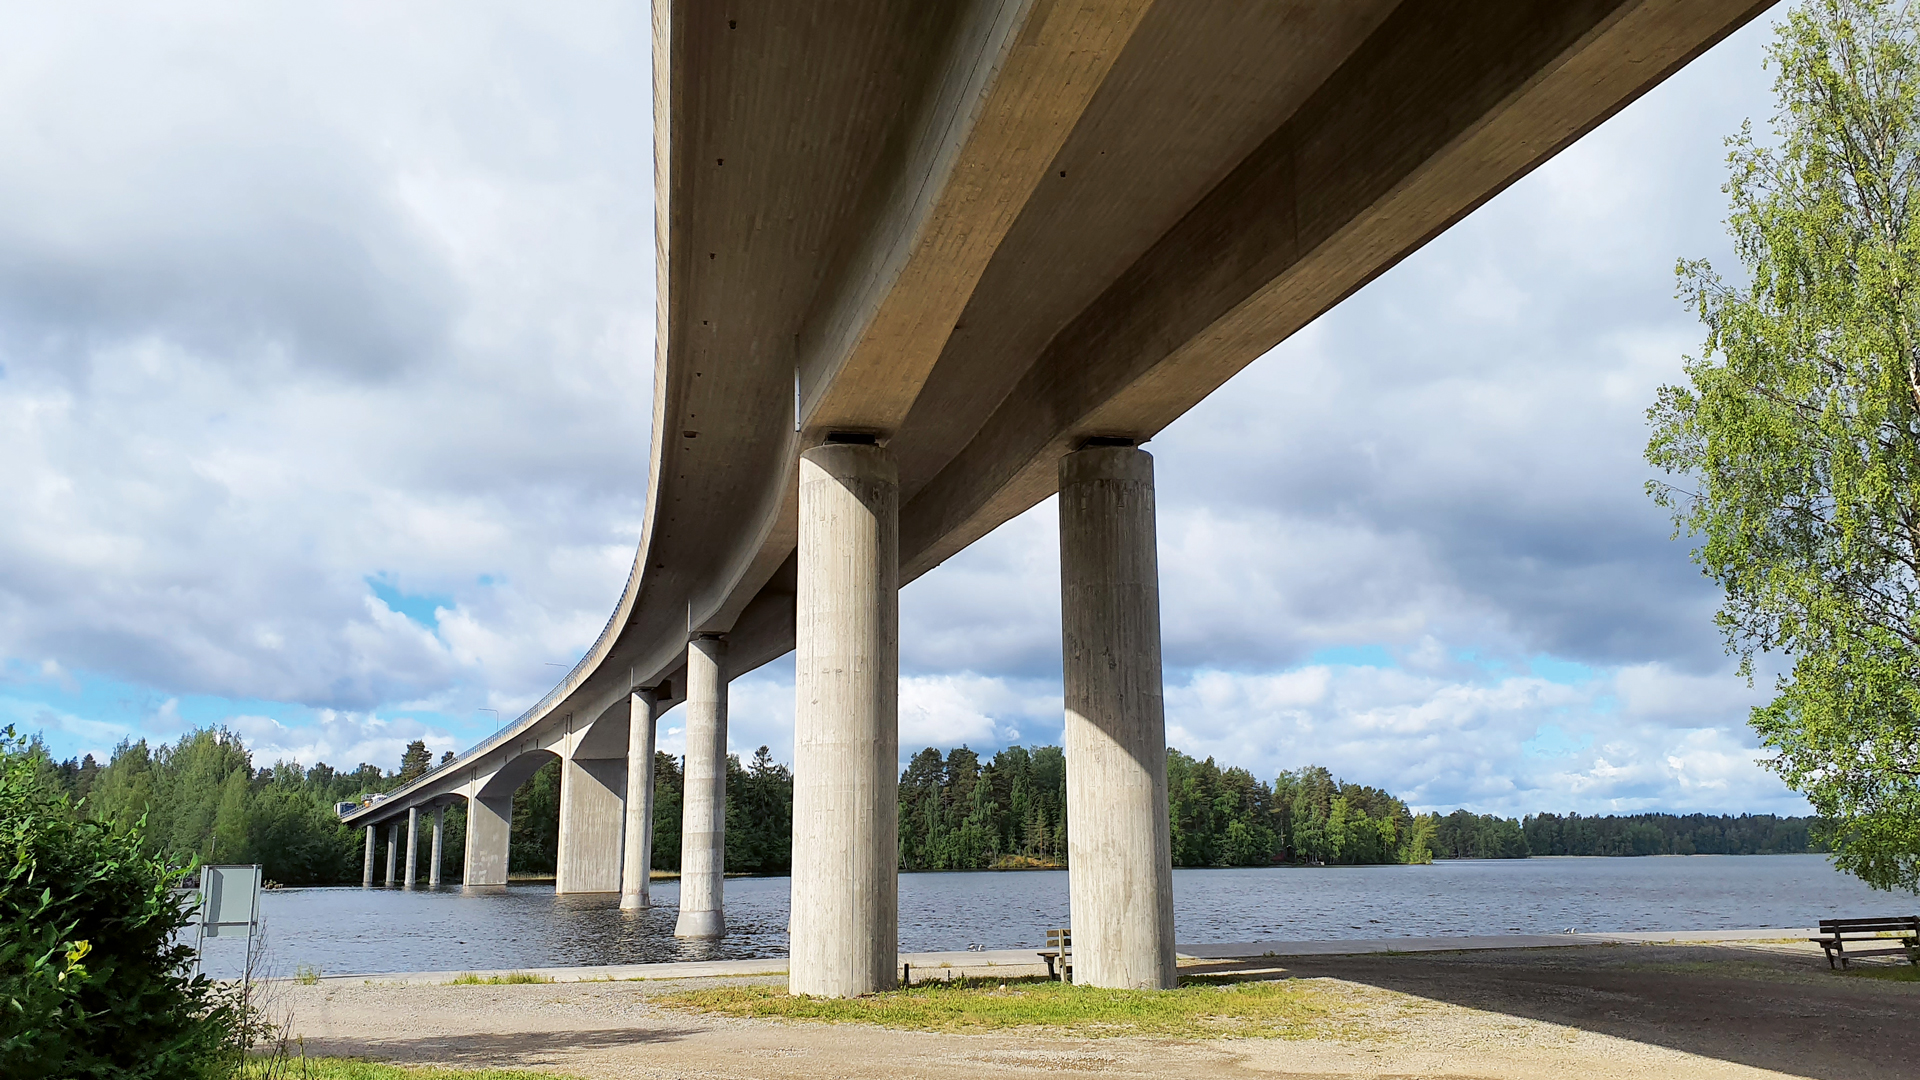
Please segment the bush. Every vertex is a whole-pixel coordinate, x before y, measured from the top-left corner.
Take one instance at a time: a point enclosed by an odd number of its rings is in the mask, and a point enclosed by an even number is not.
[[[245,1004],[224,994],[207,979],[188,975],[194,951],[177,940],[191,917],[174,890],[189,871],[171,868],[142,850],[143,819],[130,825],[85,820],[53,782],[46,758],[8,728],[0,731],[0,1075],[13,1080],[132,1080],[225,1076],[237,1069],[245,1032]]]

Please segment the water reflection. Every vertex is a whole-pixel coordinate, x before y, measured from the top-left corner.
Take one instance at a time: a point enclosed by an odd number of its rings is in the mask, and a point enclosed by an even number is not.
[[[1900,903],[1832,870],[1822,856],[1776,856],[1442,862],[1433,866],[1175,871],[1176,933],[1182,943],[1550,932],[1806,926],[1820,918],[1888,913]],[[784,956],[790,880],[783,878],[735,878],[725,884],[729,933],[719,942],[685,942],[672,937],[679,891],[673,882],[655,883],[653,909],[622,913],[612,895],[555,897],[549,885],[519,885],[481,892],[341,888],[284,890],[263,894],[268,964],[274,974],[291,974],[303,965],[334,973],[488,969]],[[1041,943],[1047,928],[1068,924],[1067,874],[1044,872],[906,874],[900,877],[900,943],[903,951],[1025,947]],[[215,941],[208,945],[209,974],[236,974],[242,953],[239,942]]]

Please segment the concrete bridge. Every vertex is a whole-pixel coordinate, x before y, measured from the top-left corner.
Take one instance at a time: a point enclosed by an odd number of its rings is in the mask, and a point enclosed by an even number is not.
[[[368,884],[386,825],[386,881],[395,881],[397,824],[435,814],[430,875],[438,877],[442,808],[466,803],[465,885],[504,884],[512,792],[545,761],[562,761],[558,892],[620,892],[622,907],[647,905],[655,720],[669,706],[688,704],[679,935],[722,935],[727,680],[795,649],[797,678],[790,988],[797,993],[853,996],[896,981],[897,590],[1012,517],[1059,492],[1072,906],[1080,982],[1109,987],[1167,987],[1175,983],[1151,458],[1139,446],[1249,363],[1769,6],[1772,0],[860,0],[654,0],[658,331],[647,513],[633,570],[604,632],[557,688],[495,736],[347,820],[366,827]],[[417,880],[416,826],[407,831],[405,882]]]

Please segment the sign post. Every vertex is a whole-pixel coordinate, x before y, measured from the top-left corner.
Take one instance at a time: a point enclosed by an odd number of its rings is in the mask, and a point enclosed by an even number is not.
[[[254,939],[259,920],[259,895],[262,878],[260,865],[205,865],[201,871],[197,953],[202,954],[206,938],[236,935],[243,926],[247,936],[245,961],[243,968],[243,993],[250,982]]]

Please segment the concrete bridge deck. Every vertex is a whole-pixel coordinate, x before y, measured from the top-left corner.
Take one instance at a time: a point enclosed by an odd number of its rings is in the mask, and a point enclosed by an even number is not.
[[[557,890],[620,893],[629,907],[647,904],[654,721],[662,710],[687,702],[681,933],[723,934],[725,691],[729,678],[796,650],[794,985],[856,993],[891,978],[899,588],[1016,515],[1060,491],[1073,894],[1087,977],[1120,985],[1167,981],[1172,971],[1151,458],[1137,448],[1234,374],[1768,7],[1772,0],[1093,0],[654,0],[657,332],[646,513],[632,571],[601,636],[555,689],[495,736],[345,819],[367,829],[366,882],[386,825],[386,880],[417,881],[421,814],[435,817],[429,880],[441,875],[439,811],[467,805],[465,884],[503,884],[513,791],[545,762],[563,762]],[[404,879],[395,854],[406,821]]]

